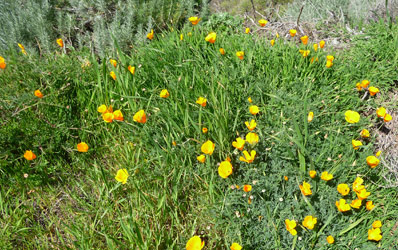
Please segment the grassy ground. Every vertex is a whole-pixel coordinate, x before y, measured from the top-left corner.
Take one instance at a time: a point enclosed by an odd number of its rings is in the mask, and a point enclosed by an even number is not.
[[[393,188],[381,188],[385,180],[380,177],[386,170],[382,164],[371,170],[364,159],[377,151],[374,134],[382,127],[374,112],[395,86],[398,79],[397,62],[398,27],[380,23],[369,26],[366,33],[352,41],[351,50],[336,52],[327,44],[323,50],[313,51],[311,38],[308,46],[301,45],[298,39],[278,40],[272,47],[269,40],[275,38],[242,33],[242,27],[223,20],[215,25],[207,24],[156,34],[152,41],[125,54],[115,45],[114,53],[105,58],[98,58],[85,51],[75,51],[69,47],[67,55],[58,51],[43,57],[12,51],[2,53],[8,67],[0,72],[1,96],[1,133],[0,248],[8,249],[183,249],[190,236],[198,235],[205,240],[206,249],[226,249],[234,242],[239,242],[246,249],[356,249],[393,249],[397,247],[397,194]],[[335,201],[341,198],[336,189],[337,183],[347,183],[350,187],[357,175],[362,177],[376,207],[370,212],[363,207],[343,214],[337,211]],[[243,123],[253,118],[258,122],[255,131],[261,139],[257,145],[245,147],[257,151],[255,162],[248,164],[240,161],[241,152],[230,145],[239,136],[244,137],[248,131]],[[295,219],[299,224],[308,214],[318,218],[317,226],[312,231],[298,225],[298,236],[292,236],[285,230],[284,219]],[[105,123],[96,108],[104,103],[124,112],[124,122]],[[382,91],[374,97],[362,98],[364,92],[358,93],[355,83],[367,79]],[[367,241],[367,233],[375,219],[382,220],[383,239],[379,242]],[[353,150],[350,140],[359,138],[359,132],[364,128],[370,129],[372,136],[358,152]],[[195,158],[201,154],[201,145],[208,139],[215,143],[215,152],[202,164]],[[232,158],[233,174],[225,180],[218,175],[217,166],[228,157]],[[330,182],[308,177],[308,170],[328,171],[335,176]],[[349,109],[357,111],[362,115],[359,124],[348,124],[344,119],[344,112]],[[304,181],[311,182],[313,196],[302,197],[298,185]],[[130,176],[124,185],[114,180],[117,170],[126,168]],[[134,114],[141,108],[147,113],[147,123],[141,124],[133,121]],[[204,38],[213,28],[218,37],[214,44],[207,43]],[[91,147],[87,153],[77,152],[76,145],[83,140]],[[38,156],[33,162],[23,159],[24,150],[31,150]],[[230,186],[250,184],[254,187],[249,194]],[[327,54],[335,55],[334,67],[325,68]],[[194,102],[200,96],[206,97],[209,103],[204,108]],[[254,116],[249,113],[249,105],[258,105],[260,113]],[[169,89],[170,97],[166,99],[158,97],[161,89]],[[336,242],[332,246],[326,243],[327,235],[334,235]],[[310,55],[304,59],[298,48],[311,50]],[[38,88],[45,95],[41,100],[32,94]],[[315,112],[314,120],[309,124],[306,117],[309,111]],[[245,52],[244,59],[240,61],[234,53],[241,50]],[[126,68],[130,65],[137,67],[134,76]],[[110,57],[119,61],[116,68],[109,63]],[[386,108],[390,110],[397,108],[392,100]],[[116,73],[116,81],[109,76],[110,70]],[[224,56],[219,53],[221,47],[227,52]],[[355,199],[352,191],[347,200]],[[209,128],[207,133],[202,132],[203,127]],[[312,57],[320,59],[311,63]]]

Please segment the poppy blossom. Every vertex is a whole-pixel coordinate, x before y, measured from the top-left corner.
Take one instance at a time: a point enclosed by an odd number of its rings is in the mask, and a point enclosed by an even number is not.
[[[261,27],[263,27],[269,22],[266,20],[262,19],[261,18],[258,22]]]
[[[250,153],[250,155],[247,150],[243,151],[244,157],[240,156],[239,160],[247,163],[252,163],[254,160],[256,153],[255,149],[254,151],[253,149]]]
[[[297,225],[295,221],[293,220],[286,219],[285,222],[286,229],[290,234],[294,236],[298,234],[297,233],[296,229],[295,229]]]
[[[211,141],[209,140],[204,143],[203,143],[201,147],[201,151],[205,154],[212,155],[213,152],[215,148],[215,144]]]
[[[109,61],[111,64],[112,65],[115,67],[117,66],[117,61],[113,59],[110,59]]]
[[[133,117],[133,120],[136,122],[144,124],[145,122],[146,124],[146,115],[144,110],[139,110],[138,113],[137,111]]]
[[[312,216],[306,216],[304,219],[303,223],[302,223],[304,227],[308,228],[308,229],[312,230],[317,222],[317,218],[316,218]]]
[[[270,42],[271,46],[274,46],[275,42],[275,40],[271,40]]]
[[[363,138],[369,138],[370,136],[370,132],[366,129],[364,129],[360,132],[360,136]]]
[[[220,48],[219,51],[221,55],[224,55],[225,54],[225,50],[222,48]]]
[[[362,146],[363,145],[361,141],[357,140],[352,140],[352,145],[354,149],[354,150],[358,150],[360,146]]]
[[[112,71],[111,70],[110,75],[112,78],[112,79],[116,81],[116,75],[114,71]]]
[[[376,112],[377,116],[380,118],[384,118],[386,114],[386,109],[383,107],[381,107],[377,109]]]
[[[154,32],[152,28],[151,31],[151,32],[147,34],[147,38],[150,40],[152,40],[154,36]]]
[[[373,206],[373,201],[367,201],[366,204],[366,208],[369,212],[370,211],[376,206],[374,204]]]
[[[350,205],[352,208],[359,209],[362,204],[362,200],[358,199],[355,199],[354,201],[353,199]]]
[[[256,121],[252,119],[250,122],[250,124],[247,120],[245,123],[246,127],[251,131],[253,131],[255,129],[257,124]]]
[[[309,170],[309,174],[311,178],[315,178],[316,174],[316,171],[315,170],[311,170],[310,172]]]
[[[323,40],[321,40],[319,44],[320,48],[324,48],[325,44],[325,41]]]
[[[119,169],[116,174],[115,178],[117,181],[123,183],[121,184],[126,184],[127,182],[127,178],[128,180],[129,175],[127,171],[127,169]]]
[[[322,172],[321,177],[322,180],[328,181],[332,179],[333,179],[333,175],[327,172],[327,171],[323,171],[325,172]]]
[[[340,199],[338,202],[337,200],[335,204],[338,209],[338,211],[343,212],[345,212],[351,210],[351,208],[349,204],[347,204],[345,199]]]
[[[160,96],[162,98],[168,98],[170,94],[169,93],[167,89],[163,89],[160,93],[159,97]]]
[[[214,44],[216,40],[217,35],[216,34],[215,32],[212,32],[208,34],[205,39],[207,42]]]
[[[259,139],[259,137],[256,133],[250,132],[246,135],[246,141],[250,144],[254,144],[258,143]]]
[[[207,104],[207,99],[202,97],[200,97],[196,100],[197,101],[195,102],[203,107],[205,107]]]
[[[337,187],[338,192],[343,196],[345,196],[349,193],[350,189],[348,185],[343,183],[341,185],[340,183]]]
[[[384,117],[384,122],[388,122],[392,120],[392,116],[390,114],[386,114]]]
[[[231,250],[241,250],[242,248],[242,246],[237,243],[233,243],[230,247]]]
[[[123,115],[121,111],[122,110],[117,110],[113,112],[114,120],[123,121],[124,119]]]
[[[128,69],[133,76],[135,73],[135,67],[130,65],[129,64]]]
[[[300,39],[304,45],[307,45],[308,43],[308,36],[302,36]]]
[[[236,56],[241,60],[243,60],[244,56],[244,52],[242,51],[238,51],[237,53],[236,51]]]
[[[239,137],[232,143],[232,146],[239,150],[243,150],[244,146],[246,141]]]
[[[36,159],[36,156],[31,150],[27,150],[24,154],[24,158],[29,161]]]
[[[378,165],[380,161],[377,157],[373,156],[368,156],[366,159],[367,164],[372,168],[375,168],[377,165],[378,167]]]
[[[245,28],[245,32],[246,34],[250,33],[250,28]]]
[[[309,112],[308,114],[307,121],[310,122],[312,121],[314,117],[314,113],[313,112]]]
[[[6,63],[4,58],[0,56],[0,69],[5,69],[6,67]]]
[[[89,148],[89,146],[84,142],[80,142],[82,143],[77,144],[77,150],[80,152],[87,152]]]
[[[197,16],[191,16],[193,17],[189,17],[188,19],[191,23],[193,26],[197,25],[201,19],[202,18],[195,17]]]
[[[199,155],[197,158],[198,161],[202,163],[204,163],[206,158],[206,156],[202,154],[203,155]]]
[[[290,31],[289,29],[290,36],[293,37],[296,35],[297,31],[295,29],[291,29]]]
[[[368,240],[379,241],[382,239],[381,231],[380,228],[371,228],[373,229],[369,229],[368,234]]]
[[[311,186],[310,184],[304,181],[303,184],[304,185],[299,185],[299,187],[301,191],[304,196],[312,195]]]
[[[244,185],[243,188],[244,192],[250,192],[252,190],[252,186],[250,185]]]
[[[221,162],[218,168],[218,172],[221,178],[222,177],[224,179],[228,177],[228,176],[232,174],[232,164],[228,161],[225,161]]]
[[[43,98],[43,95],[40,90],[35,90],[34,93],[35,96],[39,98]]]
[[[373,96],[380,92],[378,88],[371,86],[368,90],[370,95]]]
[[[360,116],[358,112],[350,110],[349,110],[345,112],[345,120],[350,123],[358,123],[360,119]]]
[[[62,39],[60,38],[56,40],[56,41],[59,46],[59,47],[63,48],[64,47],[64,43]]]
[[[253,105],[249,107],[249,112],[253,115],[257,115],[259,112],[259,107],[255,105]]]
[[[326,238],[326,239],[329,244],[333,244],[334,242],[334,237],[330,235]]]

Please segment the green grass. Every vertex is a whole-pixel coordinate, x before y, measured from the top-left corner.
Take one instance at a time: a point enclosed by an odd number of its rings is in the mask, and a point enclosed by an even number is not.
[[[398,79],[397,62],[398,27],[379,23],[369,26],[365,35],[356,37],[350,50],[336,52],[329,45],[304,59],[297,50],[306,47],[293,41],[277,40],[275,46],[271,47],[268,38],[243,34],[227,25],[213,28],[217,33],[216,44],[206,43],[204,39],[212,25],[185,26],[182,30],[155,34],[154,40],[124,54],[115,43],[115,53],[101,59],[84,50],[78,51],[71,50],[67,55],[56,52],[39,57],[35,55],[24,56],[16,51],[3,52],[8,67],[0,73],[1,94],[0,191],[0,249],[183,249],[190,236],[199,235],[206,241],[206,249],[226,249],[234,242],[239,242],[246,249],[377,249],[392,249],[396,246],[397,196],[394,189],[381,189],[383,165],[371,170],[366,164],[365,157],[377,151],[374,138],[377,123],[374,111],[380,101],[385,100]],[[334,203],[341,197],[336,190],[337,184],[345,182],[350,186],[357,175],[362,176],[376,206],[372,213],[362,209],[345,214],[338,213]],[[249,112],[248,96],[260,107],[261,113],[255,117],[260,141],[254,148],[257,152],[256,160],[250,164],[239,162],[240,153],[231,146],[232,141],[248,132],[243,122],[254,118]],[[318,226],[313,230],[298,229],[300,239],[292,237],[285,229],[284,219],[295,219],[300,224],[307,214],[318,217]],[[114,109],[122,109],[125,122],[104,123],[96,108],[102,104],[112,105]],[[382,91],[378,96],[362,100],[355,88],[355,83],[367,78]],[[378,243],[367,241],[367,232],[376,218],[383,222],[383,239]],[[209,139],[216,143],[215,152],[202,164],[197,161],[201,144]],[[358,152],[352,149],[351,140],[357,138],[362,128],[369,128],[373,136]],[[235,172],[226,179],[218,177],[217,165],[227,157],[231,157]],[[332,172],[335,178],[327,183],[318,179],[311,180],[307,174],[309,169]],[[344,121],[344,112],[349,109],[361,112],[361,122],[351,125]],[[314,195],[304,198],[297,187],[304,180],[311,183]],[[126,168],[130,175],[125,186],[114,179],[117,169]],[[147,123],[141,124],[133,122],[133,115],[141,108],[147,113]],[[231,190],[230,185],[252,184],[253,190],[244,197],[242,189]],[[28,148],[36,152],[37,158],[30,163],[22,155]],[[87,153],[77,153],[76,144],[83,141],[91,147]],[[327,53],[335,56],[334,66],[328,70],[325,66]],[[208,98],[208,105],[203,108],[194,102],[200,95]],[[170,97],[162,100],[158,95],[163,88],[169,89]],[[333,234],[337,243],[328,247],[325,238]],[[241,49],[246,53],[242,62],[234,54]],[[39,100],[32,93],[39,88],[45,97]],[[316,114],[314,120],[308,124],[307,115],[310,110]],[[137,66],[134,77],[127,69],[128,65]],[[116,70],[109,62],[110,57],[119,61]],[[108,75],[112,69],[117,75],[116,82]],[[90,67],[80,67],[87,58],[91,63]],[[312,56],[318,56],[319,62],[309,63]],[[247,202],[249,195],[255,196],[251,205]],[[219,52],[220,46],[227,51],[223,57]],[[210,130],[206,135],[201,132],[203,126]],[[392,102],[388,109],[397,108]],[[178,39],[182,32],[185,40]]]

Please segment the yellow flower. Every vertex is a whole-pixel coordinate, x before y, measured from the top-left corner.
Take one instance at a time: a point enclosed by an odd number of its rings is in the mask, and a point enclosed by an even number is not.
[[[117,65],[117,61],[113,59],[110,59],[109,61],[111,65],[113,65],[115,68]]]
[[[314,113],[313,112],[309,112],[308,114],[307,121],[310,122],[312,121],[314,117]]]
[[[311,230],[311,229],[315,228],[314,227],[317,222],[317,218],[316,218],[312,216],[306,216],[302,224],[303,224],[303,226]]]
[[[364,138],[369,138],[370,136],[370,134],[368,130],[367,129],[363,129],[360,133],[361,137]]]
[[[214,43],[216,40],[216,33],[214,32],[212,32],[208,34],[205,39],[207,42],[214,44]]]
[[[180,40],[183,41],[183,34],[180,34]]]
[[[375,87],[371,86],[368,90],[370,95],[373,96],[377,94],[378,92],[379,94],[379,89]]]
[[[147,38],[150,40],[152,40],[154,36],[154,32],[152,28],[151,31],[151,32],[147,34]]]
[[[380,160],[374,156],[368,156],[366,159],[367,163],[371,168],[375,168],[379,164]]]
[[[262,19],[261,18],[258,22],[261,27],[263,27],[269,22],[266,20]]]
[[[352,200],[351,204],[350,204],[352,208],[354,208],[359,209],[362,204],[362,200],[358,199],[354,199],[356,200]]]
[[[309,174],[311,178],[315,178],[316,174],[316,171],[315,170],[311,170],[310,172],[309,170]]]
[[[249,107],[249,112],[253,115],[257,115],[259,112],[259,107],[255,105],[253,105]]]
[[[190,21],[193,26],[194,24],[194,26],[198,24],[201,19],[195,16],[191,17],[189,17],[188,20]]]
[[[246,34],[250,33],[250,28],[246,27],[248,28],[245,28],[245,32]]]
[[[360,116],[358,112],[350,110],[349,110],[345,112],[345,120],[350,123],[355,123],[359,122],[360,118]]]
[[[351,208],[349,204],[347,204],[345,199],[340,199],[340,201],[336,201],[336,203],[335,204],[338,209],[338,211],[343,212],[345,212],[351,210]]]
[[[116,81],[116,75],[114,71],[112,71],[111,70],[110,75],[113,79],[114,80]]]
[[[245,144],[245,140],[243,140],[243,139],[239,137],[235,140],[237,141],[232,142],[232,146],[239,150],[243,150]]]
[[[203,143],[201,147],[201,151],[205,154],[212,155],[213,152],[215,148],[215,144],[211,141],[209,140],[204,143]]]
[[[190,38],[192,36],[192,32],[188,32],[187,34]]]
[[[195,102],[203,107],[205,107],[207,103],[207,99],[202,97],[200,97],[196,100],[197,101]]]
[[[250,144],[254,144],[258,143],[259,139],[259,137],[256,133],[250,132],[246,135],[246,141]]]
[[[251,103],[252,103],[252,98],[250,97],[248,97],[248,102]]]
[[[386,114],[384,117],[384,122],[388,122],[392,120],[392,116],[390,114]]]
[[[284,180],[287,181],[288,181],[289,177],[288,179],[288,176],[284,176]]]
[[[280,37],[277,31],[276,33],[276,38],[279,38]]]
[[[115,178],[117,181],[123,183],[121,184],[126,184],[127,182],[127,178],[128,180],[129,175],[127,171],[127,169],[119,169],[116,174]]]
[[[27,55],[27,53],[23,45],[19,43],[18,44],[19,48],[20,46],[21,52],[25,55]]]
[[[332,55],[327,55],[327,61],[329,61],[333,62],[334,58],[334,56]]]
[[[97,110],[98,112],[103,113],[107,112],[107,108],[106,105],[102,105],[98,107]]]
[[[384,118],[384,117],[386,114],[386,109],[383,107],[381,107],[377,109],[376,112],[377,116],[380,118]]]
[[[82,143],[77,144],[77,150],[80,152],[87,152],[89,148],[87,144],[84,142],[80,142]]]
[[[62,48],[64,47],[64,43],[62,39],[60,38],[56,40],[57,44]]]
[[[144,110],[139,110],[138,113],[137,111],[133,117],[133,120],[136,122],[144,124],[145,122],[146,124],[146,115]]]
[[[0,56],[0,69],[5,69],[6,67],[5,59],[4,58]]]
[[[299,50],[299,51],[302,55],[304,58],[308,56],[310,54],[310,50]]]
[[[124,119],[123,115],[121,111],[122,110],[117,110],[113,112],[113,114],[114,118],[112,119],[116,120],[123,121]]]
[[[334,237],[330,235],[326,238],[326,239],[329,244],[333,244],[334,242]]]
[[[257,124],[255,120],[252,119],[249,124],[248,120],[247,122],[246,120],[245,124],[250,131],[253,131],[256,127]]]
[[[198,236],[192,236],[188,241],[186,245],[186,250],[201,250],[204,246],[205,242],[201,240],[202,239]]]
[[[376,155],[375,153],[376,157],[379,157],[381,155],[382,151],[378,150],[380,151],[377,151]]]
[[[159,97],[160,96],[162,98],[168,98],[169,97],[169,93],[167,89],[163,89],[160,93]]]
[[[219,51],[221,55],[225,55],[225,50],[222,48],[220,48]]]
[[[366,204],[366,208],[369,212],[370,211],[376,206],[374,204],[373,206],[373,201],[367,201]]]
[[[353,188],[354,192],[357,192],[355,193],[360,192],[363,188],[364,190],[364,186],[361,184],[363,183],[363,179],[359,177],[357,177],[353,184]]]
[[[302,36],[300,39],[304,45],[307,45],[308,43],[308,36]]]
[[[295,29],[291,29],[290,31],[289,29],[289,32],[292,38],[293,37],[296,35],[297,31]]]
[[[367,199],[367,198],[371,193],[366,191],[366,189],[363,189],[358,192],[356,192],[358,199],[362,200]]]
[[[285,222],[286,230],[291,234],[294,236],[298,233],[297,232],[295,229],[297,225],[295,221],[293,220],[286,219]]]
[[[270,42],[271,46],[274,46],[275,42],[275,40],[271,40]]]
[[[135,73],[135,67],[130,65],[129,64],[128,69],[133,76]]]
[[[320,46],[320,48],[324,48],[325,44],[325,41],[323,40],[321,40],[319,44]]]
[[[202,163],[204,163],[206,158],[206,156],[202,154],[203,155],[199,155],[197,158],[198,161]]]
[[[333,62],[331,61],[327,61],[326,63],[326,67],[329,68],[331,68],[333,66]]]
[[[350,189],[348,185],[343,183],[344,184],[339,184],[337,187],[338,192],[342,195],[345,196],[349,193]]]
[[[367,88],[370,83],[370,81],[368,80],[363,80],[360,85],[362,88]]]
[[[220,176],[221,177],[225,179],[226,178],[230,175],[232,174],[232,164],[228,161],[224,161],[220,163],[218,170],[218,172]]]
[[[29,161],[36,159],[36,156],[31,150],[27,150],[24,154],[24,158]]]
[[[382,222],[379,220],[377,220],[373,222],[372,225],[373,228],[381,228],[382,226]]]
[[[43,95],[40,90],[35,90],[34,93],[35,96],[39,98],[43,98]]]
[[[105,122],[107,123],[111,123],[113,121],[114,117],[113,113],[108,112],[104,112],[106,113],[103,113],[102,117]]]
[[[236,56],[241,60],[243,60],[244,56],[244,52],[242,51],[238,51],[237,53],[236,51]]]
[[[207,133],[208,132],[208,128],[204,127],[203,126],[202,131],[203,133]]]
[[[380,228],[371,228],[373,229],[369,229],[368,234],[368,240],[380,241],[382,238],[381,232]]]
[[[318,48],[318,44],[313,44],[314,51],[317,52]]]
[[[328,173],[329,172],[326,171],[322,172],[321,177],[322,180],[328,181],[332,179],[333,179],[333,175]]]
[[[239,160],[247,163],[252,163],[254,160],[256,153],[255,149],[254,151],[253,149],[250,153],[250,155],[247,150],[243,151],[243,153],[245,157],[240,156]]]
[[[361,141],[357,140],[352,140],[352,145],[354,149],[354,150],[358,150],[360,146],[362,146],[363,145]]]
[[[356,85],[357,90],[360,91],[362,90],[361,83],[357,82]]]
[[[177,143],[174,141],[172,141],[172,144],[173,146],[177,146]]]
[[[243,188],[244,192],[250,192],[252,190],[252,186],[250,185],[244,185]]]
[[[233,243],[230,247],[231,250],[241,250],[242,248],[242,246],[237,243]]]
[[[304,181],[303,184],[304,185],[299,185],[299,187],[301,191],[304,196],[312,195],[311,186],[310,184]]]

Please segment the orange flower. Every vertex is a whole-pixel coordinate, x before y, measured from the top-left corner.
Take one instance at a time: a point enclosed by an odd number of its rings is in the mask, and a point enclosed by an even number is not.
[[[114,80],[116,81],[116,75],[113,70],[112,72],[111,70],[110,75],[113,79]]]
[[[373,222],[372,225],[373,228],[381,228],[382,226],[382,222],[379,220],[377,220]]]
[[[317,52],[318,48],[318,44],[313,44],[314,51]]]
[[[203,143],[201,147],[201,151],[205,154],[212,155],[213,152],[215,148],[215,144],[211,141],[209,140],[204,143]]]
[[[368,90],[370,95],[373,96],[377,94],[378,92],[379,94],[379,89],[375,87],[371,86]]]
[[[317,218],[316,218],[312,216],[306,216],[302,224],[303,224],[303,226],[311,230],[312,230],[317,222]]]
[[[369,212],[370,211],[376,206],[374,204],[373,206],[373,201],[367,201],[366,204],[366,208]]]
[[[238,51],[237,53],[236,51],[236,56],[241,60],[243,60],[244,56],[244,52],[242,51]]]
[[[250,122],[250,124],[247,120],[245,123],[246,127],[251,131],[253,131],[255,129],[257,124],[256,121],[252,119]]]
[[[258,22],[261,27],[263,27],[269,22],[266,20],[262,19],[261,18]]]
[[[250,192],[252,190],[252,186],[250,185],[244,185],[243,187],[243,191],[246,192]]]
[[[191,23],[193,26],[197,25],[201,19],[195,16],[191,17],[188,18],[188,19]]]
[[[333,62],[334,60],[334,56],[330,55],[327,55],[326,59],[328,60],[326,61],[330,61]]]
[[[24,158],[29,161],[36,159],[36,156],[31,150],[27,150],[24,154]]]
[[[219,51],[221,55],[225,55],[225,50],[222,48],[220,48]]]
[[[368,156],[366,159],[367,163],[371,168],[375,168],[379,164],[380,160],[374,156]]]
[[[303,184],[304,185],[299,185],[299,187],[301,191],[304,196],[312,195],[311,186],[310,184],[304,181]]]
[[[133,76],[135,73],[135,67],[130,65],[129,64],[128,69]]]
[[[39,98],[43,98],[43,95],[40,90],[35,90],[34,93],[35,96]]]
[[[212,32],[208,34],[205,39],[207,42],[214,44],[216,40],[216,33],[214,32]]]
[[[361,200],[367,199],[367,198],[371,193],[366,191],[366,189],[363,189],[358,192],[356,192],[358,199]]]
[[[357,192],[355,193],[360,192],[363,188],[364,190],[364,186],[361,184],[363,183],[363,179],[359,177],[357,177],[353,184],[353,188],[354,192]]]
[[[255,149],[254,151],[253,149],[250,153],[250,155],[247,150],[243,151],[243,153],[245,157],[240,156],[239,160],[247,163],[252,163],[254,160],[256,153]]]
[[[284,176],[284,180],[287,181],[288,181],[289,177],[288,179],[288,176]]]
[[[360,85],[361,88],[367,88],[370,83],[370,81],[368,80],[363,80]]]
[[[310,122],[312,121],[314,117],[314,113],[313,112],[309,112],[308,114],[307,121]]]
[[[113,112],[113,114],[114,118],[112,119],[116,120],[123,121],[124,119],[123,115],[121,111],[122,110],[117,110]]]
[[[289,32],[292,38],[293,37],[296,35],[297,31],[295,29],[291,29],[290,31],[289,29]]]
[[[248,97],[248,102],[251,103],[252,103],[252,98],[250,97]]]
[[[384,117],[384,122],[388,122],[392,120],[392,116],[390,114],[386,114]]]
[[[327,61],[326,63],[326,67],[329,68],[331,68],[333,66],[333,62],[331,61]]]
[[[160,93],[159,97],[160,96],[162,98],[168,98],[169,97],[169,93],[167,89],[163,89]]]
[[[297,231],[295,229],[297,225],[295,221],[293,220],[286,219],[285,222],[286,230],[291,234],[294,236],[297,235]]]
[[[6,67],[5,59],[4,58],[0,56],[0,69],[5,69]]]
[[[205,107],[207,104],[207,99],[202,97],[200,97],[196,100],[197,101],[195,102],[203,107]]]
[[[77,144],[77,150],[80,152],[87,152],[89,148],[89,146],[84,142],[80,142],[82,143]]]
[[[19,43],[18,44],[19,48],[20,46],[21,52],[25,55],[27,55],[27,53],[23,45]]]
[[[329,244],[333,244],[334,242],[334,237],[330,235],[326,238],[326,239]]]
[[[376,112],[377,116],[380,118],[384,118],[384,117],[386,114],[386,109],[383,107],[381,107],[377,109]]]
[[[345,212],[351,210],[351,208],[349,204],[346,204],[346,200],[344,199],[340,199],[340,201],[336,201],[336,203],[335,204],[338,209],[338,211],[343,212]]]
[[[370,136],[370,134],[368,130],[367,129],[363,129],[360,134],[362,138],[369,138]]]
[[[233,243],[230,247],[231,250],[241,250],[242,249],[242,245],[241,247],[238,243]]]
[[[343,196],[345,196],[349,193],[350,189],[348,185],[343,183],[344,184],[339,184],[337,187],[338,192]]]
[[[274,46],[275,42],[275,40],[271,40],[270,42],[271,46]]]
[[[333,175],[328,173],[329,172],[326,171],[322,172],[321,177],[322,180],[328,181],[332,179],[333,179]]]
[[[208,132],[208,128],[204,127],[203,126],[202,131],[203,133],[207,133]]]
[[[359,209],[362,204],[362,200],[358,199],[354,199],[356,200],[352,200],[351,205],[350,203],[351,207],[358,209]]]
[[[115,67],[117,66],[117,61],[113,59],[110,59],[110,63]]]
[[[202,163],[204,163],[206,159],[206,156],[202,154],[203,155],[199,155],[197,158],[198,161]]]
[[[309,174],[311,178],[315,178],[316,174],[316,171],[315,170],[311,170],[310,172],[309,170]]]
[[[152,40],[154,36],[154,32],[152,28],[151,31],[151,32],[147,34],[147,38],[150,40]]]
[[[361,141],[357,140],[352,140],[352,145],[354,149],[354,150],[358,150],[360,146],[362,146],[363,145]]]
[[[345,120],[350,123],[355,123],[359,122],[360,118],[360,116],[358,112],[350,110],[349,110],[345,112]]]
[[[98,107],[97,110],[98,112],[103,113],[107,112],[107,108],[106,105],[102,105]]]
[[[232,174],[232,164],[228,161],[224,161],[220,163],[218,170],[218,172],[220,176],[221,177],[225,179],[226,178],[230,175]]]
[[[114,117],[113,113],[108,112],[104,112],[106,113],[103,113],[102,117],[105,122],[108,123],[114,122],[113,121]]]
[[[304,58],[308,56],[310,54],[310,50],[299,50],[299,51],[302,55]]]
[[[246,140],[249,144],[253,145],[251,144],[254,144],[258,143],[259,139],[259,137],[256,133],[250,132],[246,135]]]
[[[371,228],[373,229],[369,229],[368,234],[368,240],[380,241],[382,238],[381,232],[380,228]]]
[[[308,43],[308,36],[302,36],[300,39],[304,45],[307,45]]]
[[[238,137],[232,144],[232,146],[239,150],[243,150],[245,144],[245,140],[241,139],[243,138]]]
[[[250,33],[250,28],[246,28],[245,31],[246,34]]]
[[[249,107],[249,112],[253,115],[257,115],[259,112],[259,107],[255,105],[253,105]]]
[[[145,110],[139,110],[133,117],[133,119],[135,122],[142,123],[142,124],[146,123],[146,115],[144,111]]]
[[[59,46],[59,47],[63,48],[64,47],[64,43],[62,39],[60,38],[56,40],[56,41]]]
[[[319,44],[320,48],[324,48],[325,44],[325,41],[323,40],[321,40]]]

